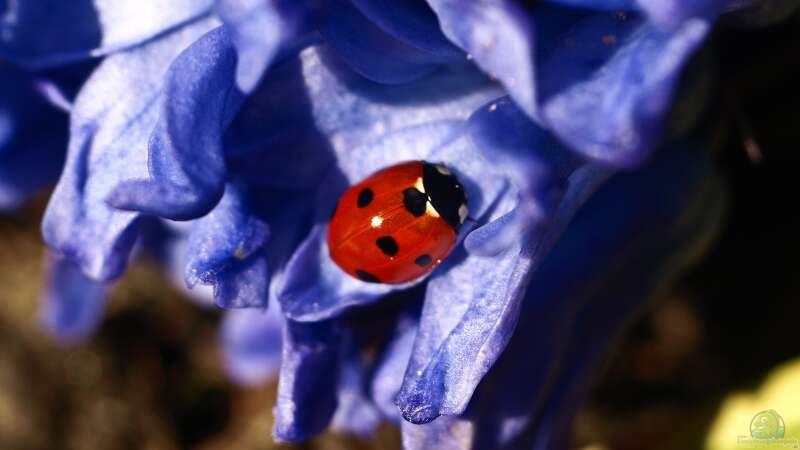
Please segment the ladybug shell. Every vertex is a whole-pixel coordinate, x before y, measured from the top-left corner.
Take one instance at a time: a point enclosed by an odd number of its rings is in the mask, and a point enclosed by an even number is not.
[[[465,196],[457,179],[443,165],[434,165],[421,161],[410,161],[391,166],[372,175],[352,187],[342,195],[328,227],[328,245],[331,258],[347,273],[366,282],[387,283],[391,284],[408,282],[431,271],[452,251],[456,242],[457,230],[466,215]],[[438,187],[441,194],[437,197],[425,190]],[[440,211],[458,211],[443,217]],[[441,200],[439,211],[434,206],[437,198]]]

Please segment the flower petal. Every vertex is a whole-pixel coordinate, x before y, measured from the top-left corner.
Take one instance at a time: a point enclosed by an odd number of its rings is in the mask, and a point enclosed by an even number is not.
[[[331,428],[336,431],[367,438],[374,434],[381,420],[380,413],[367,395],[365,382],[367,369],[364,357],[360,352],[363,347],[355,342],[355,337],[345,340],[344,347],[345,356],[341,368],[339,379],[338,406],[331,422]]]
[[[358,10],[346,0],[331,0],[320,31],[326,40],[336,51],[337,55],[346,61],[356,71],[367,78],[380,83],[395,84],[406,83],[420,78],[430,73],[443,63],[454,62],[454,54],[431,53],[402,41],[390,35],[368,19]]]
[[[452,44],[441,31],[436,15],[424,1],[418,0],[400,0],[387,3],[379,0],[350,0],[351,4],[369,20],[393,37],[411,46],[452,61],[462,60],[466,57],[463,52]]]
[[[277,307],[271,307],[266,312],[254,309],[227,311],[220,330],[222,340],[224,361],[226,371],[236,383],[247,385],[257,385],[275,377],[280,369],[282,317]]]
[[[100,280],[109,280],[121,275],[135,237],[135,230],[138,214],[118,211],[108,207],[103,199],[122,181],[146,176],[147,164],[147,139],[157,120],[157,104],[163,76],[170,63],[179,52],[212,26],[214,21],[209,20],[195,23],[150,44],[106,58],[82,88],[72,111],[71,134],[66,165],[61,178],[52,196],[44,217],[43,232],[45,240],[54,251],[75,261],[88,276]]]
[[[409,314],[399,319],[394,328],[391,340],[383,351],[379,360],[376,365],[371,384],[371,397],[377,407],[386,419],[399,423],[401,418],[395,402],[395,398],[400,390],[404,373],[409,361],[415,337],[418,331],[419,311],[414,309],[415,317]]]
[[[133,2],[122,0],[78,0],[66,2],[55,0],[4,1],[4,8],[0,8],[0,32],[4,38],[0,42],[0,57],[31,67],[46,67],[80,59],[99,56],[141,43],[168,30],[175,28],[208,13],[213,0],[144,0]]]
[[[535,449],[559,448],[568,444],[566,439],[578,406],[585,400],[591,381],[597,374],[614,341],[628,323],[646,307],[664,285],[673,279],[697,258],[718,229],[724,207],[722,185],[719,178],[709,171],[710,165],[705,156],[690,144],[673,155],[665,153],[657,163],[636,173],[620,176],[587,205],[576,220],[576,227],[568,232],[577,239],[565,241],[565,246],[553,250],[558,257],[540,279],[550,276],[567,289],[565,294],[578,309],[571,324],[563,323],[561,328],[569,331],[569,335],[560,346],[560,360],[553,363],[552,389],[542,401],[541,412],[534,423]],[[574,259],[574,252],[582,249],[589,257],[567,272],[568,279],[555,266]],[[567,287],[577,274],[589,274],[581,287]],[[610,215],[607,205],[626,204]],[[607,267],[599,273],[596,267]]]
[[[503,196],[507,205],[515,205],[509,197],[519,196],[519,206],[499,217],[508,206],[493,213],[494,220],[472,232],[465,243],[473,252],[468,258],[465,253],[458,255],[447,270],[430,281],[418,335],[403,385],[397,400],[405,419],[413,423],[427,423],[442,414],[459,414],[464,411],[478,383],[503,351],[517,322],[520,305],[532,273],[544,258],[578,209],[608,176],[607,170],[586,165],[579,168],[564,148],[547,138],[508,101],[492,104],[475,115],[472,123],[473,139],[497,168],[517,184],[518,190],[511,190]]]
[[[553,50],[541,68],[540,84],[543,121],[560,139],[583,155],[612,166],[634,166],[646,160],[660,137],[663,123],[684,64],[704,39],[710,28],[708,22],[698,19],[689,19],[674,31],[663,31],[651,23],[627,16],[600,14],[586,19],[572,31],[564,35],[565,43]]]
[[[319,184],[319,196],[316,207],[316,227],[289,262],[285,280],[278,292],[278,297],[287,316],[297,320],[321,320],[340,313],[350,306],[368,303],[397,287],[364,283],[342,272],[329,258],[325,240],[326,230],[322,223],[326,222],[338,198],[349,185],[386,166],[410,159],[424,159],[442,161],[450,165],[460,176],[469,196],[471,210],[476,213],[488,207],[505,185],[505,180],[483,176],[486,165],[463,134],[464,120],[478,106],[499,92],[496,87],[486,83],[480,74],[470,70],[444,70],[415,83],[393,87],[385,87],[357,78],[341,78],[326,68],[319,59],[316,52],[306,51],[303,59],[311,111],[316,130],[326,136],[338,163]]]
[[[428,0],[428,3],[437,15],[444,34],[454,43],[467,52],[477,65],[487,73],[499,80],[522,109],[532,116],[536,115],[536,72],[534,66],[535,49],[532,23],[527,12],[513,2],[499,2],[487,0]]]
[[[278,389],[277,403],[274,410],[275,422],[272,435],[278,442],[289,442],[302,441],[322,431],[329,423],[337,406],[337,389],[340,366],[340,349],[341,335],[338,324],[332,321],[309,324],[285,320],[284,325],[282,359]]]
[[[255,89],[265,72],[283,46],[303,31],[306,18],[308,6],[301,2],[286,0],[273,1],[255,0],[216,0],[216,11],[231,34],[231,38],[238,54],[238,61],[236,71],[236,84],[243,93],[250,93]]]
[[[101,317],[106,296],[106,286],[90,279],[81,273],[80,269],[68,260],[57,258],[51,258],[48,262],[48,274],[40,313],[41,319],[46,329],[60,340],[69,343],[82,340],[92,333],[99,323]]]
[[[385,136],[382,140],[353,151],[348,159],[340,161],[340,169],[354,182],[383,167],[405,160],[419,159],[445,162],[459,177],[470,200],[470,208],[474,217],[481,217],[508,184],[503,178],[486,175],[487,162],[479,155],[466,135],[456,133],[464,127],[459,121],[415,127]],[[306,321],[322,320],[340,314],[348,308],[373,302],[385,294],[411,285],[389,285],[368,283],[355,279],[341,270],[329,257],[326,238],[327,230],[326,225],[316,225],[310,236],[301,246],[289,262],[286,279],[278,294],[284,313],[295,320]],[[334,173],[321,186],[317,209],[319,216],[317,222],[328,220],[324,212],[332,211],[338,198],[347,185],[341,181],[342,174]],[[464,233],[470,227],[463,227]],[[458,137],[452,141],[454,134]]]
[[[636,0],[640,8],[645,11],[653,22],[660,26],[665,28],[676,29],[689,19],[696,18],[708,20],[714,20],[731,0]]]
[[[652,166],[645,167],[638,173],[615,176],[584,205],[533,277],[520,314],[520,321],[506,349],[478,388],[463,416],[442,417],[431,423],[420,426],[403,424],[404,443],[407,449],[437,448],[440,441],[459,449],[484,448],[530,448],[529,440],[536,439],[541,449],[562,448],[554,445],[570,435],[564,427],[582,398],[572,395],[577,390],[584,392],[611,336],[616,335],[665,279],[687,264],[720,219],[719,180],[711,174],[705,156],[692,147],[664,152]],[[549,413],[537,423],[535,414],[546,405]],[[592,345],[604,349],[600,352],[591,350]],[[581,375],[577,383],[573,375]]]
[[[128,181],[115,188],[106,200],[116,208],[140,211],[175,220],[193,219],[208,213],[222,197],[226,172],[222,142],[223,133],[245,98],[235,85],[236,53],[226,28],[220,27],[203,36],[177,57],[170,67],[164,80],[163,94],[160,99],[160,116],[149,142],[149,176],[144,180]]]
[[[209,214],[192,222],[187,252],[189,258],[185,274],[187,286],[191,288],[198,282],[214,285],[214,294],[217,305],[221,307],[267,307],[269,279],[266,258],[262,250],[270,235],[268,226],[251,212],[246,200],[236,186],[229,184],[221,201]]]

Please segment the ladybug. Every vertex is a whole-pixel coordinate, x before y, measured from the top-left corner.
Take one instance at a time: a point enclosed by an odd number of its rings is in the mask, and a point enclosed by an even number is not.
[[[365,282],[397,284],[413,280],[433,270],[454,248],[458,232],[468,213],[464,188],[457,178],[446,166],[422,161],[410,161],[397,164],[379,171],[353,186],[341,196],[328,226],[328,246],[331,258],[345,272]]]

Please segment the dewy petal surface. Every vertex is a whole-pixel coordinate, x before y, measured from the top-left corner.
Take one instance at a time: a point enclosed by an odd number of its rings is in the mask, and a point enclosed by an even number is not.
[[[31,67],[45,67],[85,58],[99,56],[138,44],[208,13],[212,5],[212,0],[140,0],[136,1],[118,0],[25,0],[0,3],[0,57]]]
[[[91,334],[97,326],[100,320],[107,291],[106,286],[88,278],[70,261],[59,258],[48,258],[47,277],[40,315],[46,329],[64,342],[73,342],[81,340]]]
[[[213,18],[191,24],[163,38],[127,52],[114,55],[104,60],[82,88],[72,110],[70,127],[71,133],[66,165],[46,211],[43,224],[44,239],[54,251],[75,261],[88,276],[100,280],[109,280],[122,274],[135,234],[135,223],[139,214],[111,209],[105,202],[106,196],[123,181],[147,176],[147,142],[158,118],[158,104],[163,77],[172,61],[180,52],[216,24]]]
[[[563,35],[563,40],[547,57],[540,70],[540,97],[543,122],[564,142],[583,155],[608,165],[630,167],[641,163],[648,157],[660,138],[665,115],[670,105],[682,68],[707,35],[711,25],[705,20],[695,19],[687,20],[674,31],[665,31],[648,21],[629,15],[597,14],[586,19]]]
[[[127,181],[114,189],[108,198],[109,203],[117,208],[135,210],[175,220],[185,220],[199,217],[211,210],[223,195],[226,172],[222,142],[222,134],[245,99],[235,84],[236,53],[226,28],[219,27],[200,38],[176,58],[166,74],[159,107],[160,115],[149,142],[149,175],[146,180]]]

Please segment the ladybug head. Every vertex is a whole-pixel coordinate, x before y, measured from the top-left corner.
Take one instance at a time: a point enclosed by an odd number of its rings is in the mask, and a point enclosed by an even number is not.
[[[442,164],[435,164],[423,162],[423,185],[432,205],[443,219],[457,232],[468,215],[467,202],[465,193],[462,185],[458,179],[447,167]]]

